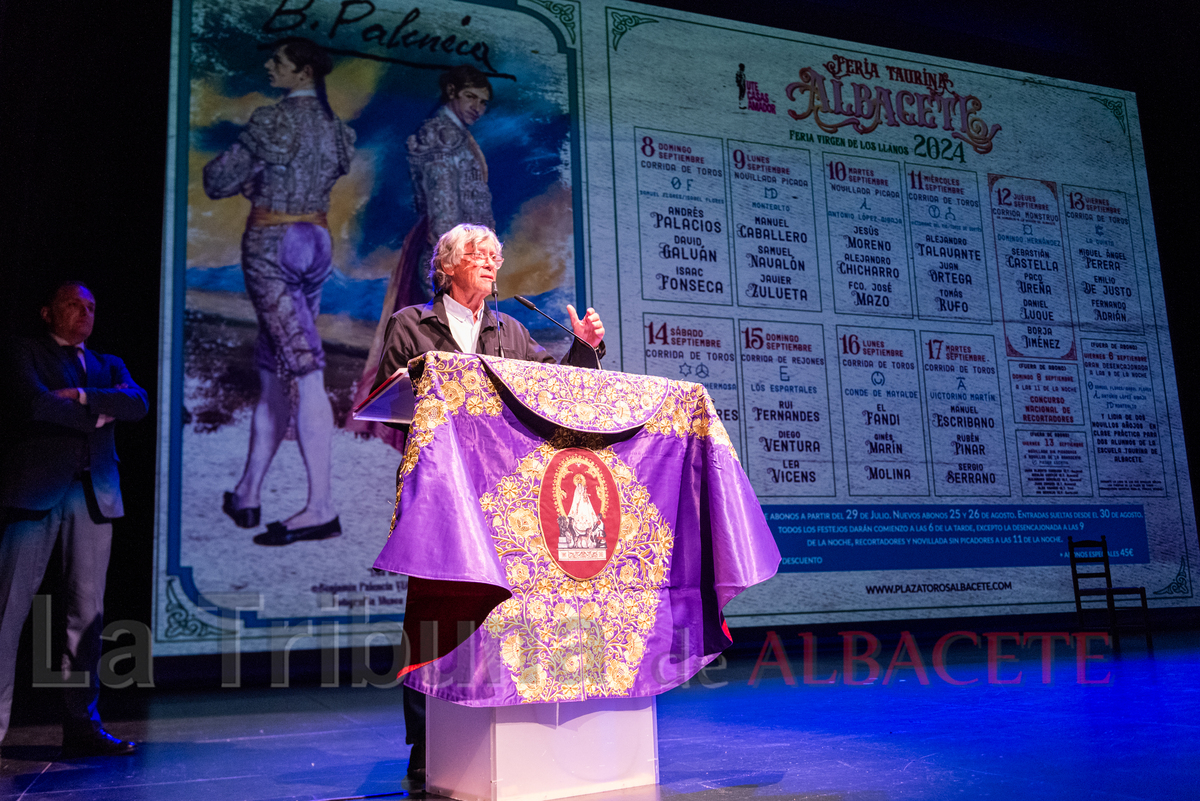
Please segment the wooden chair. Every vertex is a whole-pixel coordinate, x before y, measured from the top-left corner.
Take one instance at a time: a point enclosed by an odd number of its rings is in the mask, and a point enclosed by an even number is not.
[[[1120,653],[1118,613],[1140,608],[1129,603],[1118,605],[1118,599],[1125,601],[1140,600],[1141,617],[1149,654],[1154,653],[1148,611],[1146,591],[1145,587],[1113,587],[1107,542],[1105,535],[1098,540],[1076,540],[1068,536],[1068,543],[1076,607],[1081,630],[1107,631],[1112,639],[1114,655]],[[1102,614],[1108,625],[1097,625],[1097,613]],[[1098,550],[1100,555],[1089,555]],[[1103,602],[1104,606],[1098,606],[1096,602]],[[1103,587],[1097,584],[1102,579]]]

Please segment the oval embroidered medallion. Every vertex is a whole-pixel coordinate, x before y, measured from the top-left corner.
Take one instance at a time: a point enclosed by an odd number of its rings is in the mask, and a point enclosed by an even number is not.
[[[574,579],[585,580],[597,575],[611,558],[620,534],[620,502],[616,481],[607,466],[591,451],[580,448],[566,448],[552,458],[543,475],[538,498],[539,521],[548,551],[558,566]]]

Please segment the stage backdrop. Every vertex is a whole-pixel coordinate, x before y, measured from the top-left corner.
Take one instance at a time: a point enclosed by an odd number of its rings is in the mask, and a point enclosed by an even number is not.
[[[700,382],[709,389],[784,554],[780,576],[740,596],[728,610],[732,626],[1072,610],[1066,539],[1107,536],[1119,583],[1148,586],[1152,606],[1194,606],[1197,539],[1135,98],[1129,93],[647,7],[552,0],[433,1],[416,6],[322,0],[177,0],[163,282],[160,491],[156,559],[156,653],[191,653],[318,644],[319,638],[399,631],[405,579],[370,572],[389,530],[399,454],[382,440],[346,428],[346,415],[368,369],[372,342],[406,246],[420,250],[433,179],[412,137],[439,113],[438,76],[465,63],[490,76],[492,102],[452,158],[487,166],[475,176],[475,216],[483,195],[505,245],[500,302],[555,353],[568,344],[510,298],[524,293],[565,321],[565,303],[596,306],[609,328],[607,368]],[[203,185],[203,166],[238,142],[256,109],[268,120],[282,93],[267,82],[271,42],[304,34],[332,51],[328,104],[355,134],[353,156],[331,190],[328,218],[334,270],[323,286],[316,325],[326,350],[325,384],[334,409],[332,484],[343,536],[281,547],[259,546],[220,509],[244,469],[259,381],[255,358],[256,318],[243,276],[243,233],[250,204],[243,196],[210,199]],[[263,483],[262,524],[286,517],[305,505],[306,464],[291,431]]]

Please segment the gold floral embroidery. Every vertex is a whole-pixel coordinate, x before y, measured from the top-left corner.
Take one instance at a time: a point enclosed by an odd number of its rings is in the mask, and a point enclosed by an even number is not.
[[[532,510],[526,509],[519,509],[509,514],[508,520],[509,528],[517,539],[525,539],[538,533],[538,520],[536,515]]]
[[[483,630],[500,641],[501,655],[523,702],[543,702],[626,695],[634,684],[645,653],[645,638],[655,625],[660,591],[669,576],[672,529],[650,501],[647,489],[635,483],[634,471],[608,448],[594,451],[613,474],[617,483],[621,513],[621,535],[612,559],[594,578],[581,581],[571,578],[550,558],[537,518],[537,501],[543,474],[557,449],[544,442],[522,460],[515,470],[481,498],[481,506],[492,522],[494,544],[514,594],[489,614]]]
[[[519,401],[540,416],[558,425],[577,430],[606,433],[624,431],[637,427],[654,414],[672,382],[662,378],[564,366],[552,367],[538,363],[506,360],[483,356],[487,369],[508,387]]]
[[[446,381],[441,388],[441,394],[445,401],[448,408],[451,412],[457,411],[466,399],[466,392],[462,384],[455,381]]]
[[[667,436],[679,437],[698,436],[710,439],[719,446],[724,448],[734,460],[738,460],[737,454],[708,394],[702,385],[688,382],[672,382],[666,396],[654,415],[645,423],[645,430]]]
[[[484,377],[478,358],[470,355],[434,352],[414,360],[409,367],[421,372],[416,388],[417,401],[409,431],[405,451],[397,477],[396,503],[391,520],[390,532],[394,532],[405,479],[415,467],[419,459],[421,450],[432,442],[435,430],[465,409],[468,414],[498,416],[502,409],[502,404],[493,382]]]
[[[490,359],[474,355],[427,353],[417,391],[418,403],[397,482],[397,511],[406,477],[416,468],[423,450],[432,443],[437,428],[468,415],[497,417],[503,409],[496,381],[501,381],[531,410],[559,426],[549,442],[541,443],[479,501],[492,526],[494,545],[514,594],[487,617],[483,631],[500,642],[501,657],[523,702],[574,700],[627,694],[636,681],[656,618],[661,589],[668,583],[674,533],[630,468],[604,443],[607,436],[643,425],[647,433],[676,438],[702,437],[738,457],[704,387],[657,378]],[[545,469],[558,450],[579,446],[595,452],[612,473],[618,488],[621,532],[610,562],[588,581],[573,580],[554,561],[545,544],[538,517],[538,496]]]
[[[413,361],[424,365],[418,385],[418,405],[410,435],[421,449],[432,440],[432,429],[464,410],[474,416],[500,416],[504,404],[484,367],[505,384],[523,404],[559,427],[552,443],[558,448],[574,446],[596,449],[603,447],[602,434],[626,431],[643,424],[651,432],[677,437],[697,436],[710,438],[737,458],[731,441],[703,385],[686,382],[673,382],[662,378],[501,359],[478,355],[434,352]],[[436,399],[439,403],[422,408],[426,398]],[[415,454],[406,470],[400,474],[410,472],[416,460]]]

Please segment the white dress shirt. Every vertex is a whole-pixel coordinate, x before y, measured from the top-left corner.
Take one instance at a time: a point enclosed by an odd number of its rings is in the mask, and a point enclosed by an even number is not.
[[[443,297],[449,325],[452,335],[460,350],[464,353],[475,353],[482,322],[482,307],[478,315],[454,299],[447,293]]]

